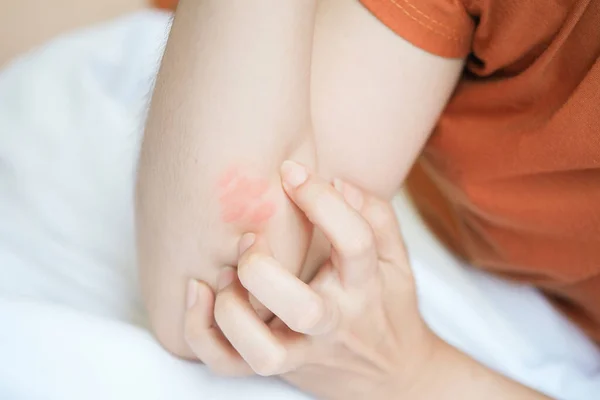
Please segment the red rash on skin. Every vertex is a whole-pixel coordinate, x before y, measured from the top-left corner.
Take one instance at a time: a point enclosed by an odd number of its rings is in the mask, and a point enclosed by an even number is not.
[[[249,224],[254,227],[260,227],[275,214],[276,208],[274,203],[266,197],[268,191],[269,185],[266,180],[259,178],[254,178],[243,175],[238,168],[231,168],[225,172],[221,179],[216,183],[219,191],[219,201],[221,208],[221,217],[224,222],[229,223],[236,223]]]
[[[251,223],[255,225],[259,225],[263,223],[263,222],[267,220],[275,214],[275,205],[272,203],[264,203],[259,207],[254,209],[250,219]]]

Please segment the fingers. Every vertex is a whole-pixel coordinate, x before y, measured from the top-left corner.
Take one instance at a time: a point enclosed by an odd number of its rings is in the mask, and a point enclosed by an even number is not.
[[[265,321],[269,321],[273,317],[273,313],[263,304],[250,292],[249,300],[250,304],[258,315],[261,320]],[[244,252],[253,245],[255,241],[256,235],[252,233],[247,233],[243,235],[238,244],[238,265],[239,263],[239,259]],[[239,276],[239,270],[238,272],[238,278]]]
[[[214,316],[213,312],[214,298],[212,290],[205,283],[191,280],[188,286],[188,308],[185,315],[184,326],[184,334],[188,345],[197,357],[209,367],[215,373],[228,376],[248,376],[252,374],[252,370],[229,344],[219,329],[214,326]]]
[[[343,193],[345,199],[351,203],[360,204],[357,209],[367,222],[371,228],[374,234],[378,255],[381,260],[405,264],[406,253],[397,217],[391,204],[374,196],[365,193],[356,187],[348,183],[336,180],[335,185],[338,190]]]
[[[343,283],[349,285],[360,285],[366,280],[375,275],[377,266],[377,255],[374,235],[367,221],[327,182],[309,173],[305,167],[287,160],[282,166],[282,182],[287,194],[306,215],[311,222],[322,230],[330,242],[336,254],[335,261],[336,265],[339,269]],[[354,205],[360,207],[361,203]]]
[[[308,285],[287,270],[273,258],[266,242],[262,237],[258,237],[251,247],[242,254],[238,266],[238,275],[243,286],[259,301],[295,332],[313,335],[323,333],[332,326],[334,316],[331,307],[327,307],[323,299]],[[244,243],[244,237],[240,243]],[[240,245],[241,248],[247,247]]]
[[[229,282],[217,294],[215,302],[215,320],[226,338],[240,355],[257,374],[265,376],[280,374],[289,371],[292,361],[284,344],[276,337],[255,312],[248,300],[248,294],[241,284],[234,272]]]

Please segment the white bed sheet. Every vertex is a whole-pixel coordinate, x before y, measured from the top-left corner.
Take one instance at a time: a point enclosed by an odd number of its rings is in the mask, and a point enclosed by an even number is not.
[[[227,380],[211,376],[202,366],[175,359],[162,350],[147,331],[135,277],[132,214],[132,186],[135,162],[147,100],[166,36],[169,15],[148,10],[107,24],[70,34],[28,54],[0,72],[0,399],[237,399],[301,399],[307,397],[273,379]],[[535,290],[502,282],[463,266],[445,252],[425,228],[403,195],[395,200],[417,278],[423,316],[439,335],[488,365],[559,399],[600,399],[600,351],[555,311]]]

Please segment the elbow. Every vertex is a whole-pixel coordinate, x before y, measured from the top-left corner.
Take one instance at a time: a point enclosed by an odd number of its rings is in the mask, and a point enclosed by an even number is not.
[[[184,293],[179,288],[178,281],[173,279],[160,279],[154,274],[150,274],[148,268],[142,268],[140,271],[140,285],[147,317],[147,326],[150,332],[161,347],[176,357],[188,360],[192,360],[196,359],[195,355],[185,339],[184,328]],[[156,283],[160,281],[161,285]]]
[[[185,360],[198,361],[197,357],[195,355],[185,340],[183,330],[165,321],[155,321],[152,325],[152,331],[155,338],[157,340],[161,347],[174,356]]]

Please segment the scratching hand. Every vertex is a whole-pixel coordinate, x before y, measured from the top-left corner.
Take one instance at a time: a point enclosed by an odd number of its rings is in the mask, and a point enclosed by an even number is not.
[[[400,393],[416,379],[433,353],[439,340],[427,327],[418,313],[415,285],[395,215],[389,204],[346,183],[335,181],[335,187],[312,174],[305,167],[287,161],[282,168],[283,187],[289,197],[316,227],[324,233],[331,245],[331,255],[310,284],[305,283],[289,272],[273,256],[265,239],[250,232],[240,240],[240,258],[237,270],[228,268],[221,273],[217,294],[201,282],[192,282],[189,289],[196,299],[186,313],[186,339],[195,354],[215,372],[227,375],[243,375],[255,373],[266,376],[280,375],[294,385],[321,398],[332,399],[377,398],[378,393]],[[248,300],[251,294],[277,317],[266,324],[257,316]]]

